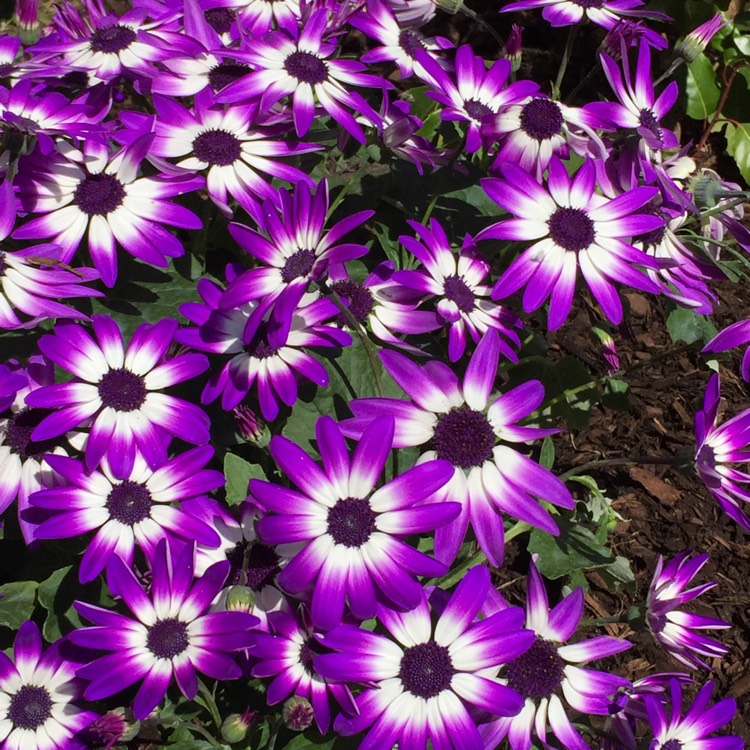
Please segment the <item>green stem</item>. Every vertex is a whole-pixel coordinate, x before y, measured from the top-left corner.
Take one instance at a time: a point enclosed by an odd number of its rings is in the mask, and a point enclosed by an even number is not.
[[[710,135],[714,126],[720,117],[722,110],[726,103],[734,80],[737,74],[737,69],[732,68],[727,79],[725,81],[725,85],[722,91],[714,114],[711,120],[708,124],[699,142],[696,147],[695,152],[698,153],[704,149]]]
[[[570,26],[566,44],[558,71],[554,86],[555,91],[558,99],[560,98],[560,92],[561,86],[574,45],[578,30],[578,25]]]
[[[334,212],[343,201],[351,188],[354,181],[346,181],[343,185],[341,190],[336,197],[333,202],[330,206],[326,217],[326,221],[330,218]]]
[[[421,220],[421,224],[426,225],[436,205],[439,198],[439,195],[434,195],[431,200]]]
[[[283,719],[279,717],[272,727],[270,733],[269,739],[266,746],[266,750],[274,750],[275,745],[278,738],[279,733],[283,725]]]
[[[717,214],[722,213],[729,209],[743,204],[748,201],[748,195],[744,192],[742,196],[733,200],[723,204],[721,204],[705,211],[701,212],[701,219],[710,217]]]
[[[685,60],[681,57],[676,57],[670,64],[666,71],[661,75],[654,81],[654,89],[657,86],[667,78],[671,76],[680,66]]]
[[[625,466],[642,464],[655,465],[678,465],[683,464],[684,460],[681,456],[661,457],[639,456],[631,458],[623,458],[601,459],[588,462],[572,468],[558,476],[564,482],[573,477],[588,472],[589,470],[608,466]]]
[[[624,624],[629,622],[627,615],[614,615],[616,616],[611,616],[595,618],[585,619],[580,622],[580,626],[585,627],[600,626],[600,625],[616,623],[617,624]]]
[[[350,327],[356,334],[359,338],[365,350],[375,381],[375,385],[378,396],[382,398],[384,394],[379,368],[376,351],[363,327],[343,302],[338,294],[333,290],[323,281],[320,281],[320,287],[323,292],[336,306],[342,313]]]
[[[216,740],[210,732],[200,725],[188,722],[178,719],[167,721],[160,721],[158,723],[166,727],[179,727],[184,728],[193,733],[199,734],[203,737],[215,748],[221,748],[225,746]]]
[[[210,713],[215,726],[220,730],[222,725],[222,720],[212,692],[211,692],[203,681],[199,679],[198,682],[199,693],[205,702],[206,706]]]

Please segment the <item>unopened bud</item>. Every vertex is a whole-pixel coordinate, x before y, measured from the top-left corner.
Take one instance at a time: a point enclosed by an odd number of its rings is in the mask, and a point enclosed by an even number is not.
[[[23,44],[28,45],[34,44],[39,38],[40,34],[39,30],[40,26],[38,12],[38,0],[16,0],[16,14],[20,29],[19,35]]]
[[[435,4],[441,9],[452,15],[454,15],[462,10],[464,4],[464,0],[434,0]]]
[[[288,699],[284,704],[282,711],[282,719],[286,727],[295,731],[303,731],[312,725],[314,718],[314,712],[311,704],[307,699],[295,695]]]
[[[241,405],[233,409],[233,414],[237,430],[244,439],[261,447],[265,447],[270,440],[270,435],[266,423],[249,407],[245,405]]]
[[[689,33],[677,46],[675,50],[676,55],[683,58],[688,63],[692,62],[703,52],[710,41],[720,30],[730,22],[720,13],[716,13],[713,17]]]
[[[222,724],[221,731],[222,739],[231,744],[244,740],[250,727],[257,721],[258,713],[248,708],[242,714],[234,713],[229,715]]]
[[[594,325],[592,332],[600,342],[601,346],[601,354],[607,366],[609,376],[619,371],[620,367],[619,357],[617,353],[616,345],[611,335],[606,331]]]
[[[511,70],[516,73],[520,68],[522,57],[522,36],[523,28],[517,24],[513,24],[504,48],[503,56],[511,62]]]
[[[116,744],[128,742],[136,737],[140,730],[140,722],[133,717],[130,711],[123,708],[117,708],[102,715],[87,727],[86,735],[93,737],[99,744],[103,744],[106,749]]]
[[[227,593],[226,602],[226,611],[237,611],[249,613],[251,612],[255,603],[255,594],[249,587],[241,585],[233,585]]]

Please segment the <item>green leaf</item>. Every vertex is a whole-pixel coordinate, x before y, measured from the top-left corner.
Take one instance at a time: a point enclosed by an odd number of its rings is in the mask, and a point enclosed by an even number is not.
[[[546,436],[542,443],[539,459],[539,462],[541,466],[547,469],[551,469],[554,464],[555,456],[555,448],[551,436]]]
[[[30,618],[34,609],[38,585],[37,581],[22,581],[20,582],[13,582],[0,586],[0,624],[17,631],[23,623]]]
[[[42,630],[43,636],[47,641],[52,642],[61,637],[71,629],[83,626],[83,622],[72,605],[76,598],[92,601],[93,597],[83,595],[74,567],[70,565],[57,570],[38,586],[38,600],[40,605],[48,611]]]
[[[727,126],[726,136],[727,140],[727,149],[729,153],[734,159],[746,183],[750,185],[750,123],[742,123],[736,126],[731,124]]]
[[[573,523],[559,516],[556,520],[560,529],[560,535],[556,537],[537,529],[532,530],[528,545],[528,552],[539,554],[537,566],[542,575],[550,579],[557,579],[580,570],[606,567],[614,561],[610,549],[602,545],[590,530],[578,523]]]
[[[285,750],[330,750],[338,738],[337,735],[322,737],[316,734],[311,737],[306,733],[299,733],[292,737],[290,741],[284,746]]]
[[[451,199],[460,201],[468,205],[469,210],[473,209],[475,213],[482,216],[494,217],[506,214],[505,210],[492,200],[480,185],[476,184],[469,187],[456,190],[442,194],[443,199]]]
[[[720,95],[720,91],[716,81],[716,74],[709,59],[705,54],[701,53],[695,60],[687,65],[686,91],[687,99],[687,114],[692,118],[698,120],[705,120],[712,116],[716,109]]]
[[[224,460],[224,472],[226,479],[226,500],[229,505],[237,505],[246,499],[248,492],[248,483],[251,478],[267,479],[265,472],[259,464],[253,464],[231,453],[226,453]]]
[[[710,319],[685,308],[676,308],[668,315],[666,323],[668,331],[673,343],[680,341],[690,344],[697,342],[706,343],[716,335],[717,331]]]

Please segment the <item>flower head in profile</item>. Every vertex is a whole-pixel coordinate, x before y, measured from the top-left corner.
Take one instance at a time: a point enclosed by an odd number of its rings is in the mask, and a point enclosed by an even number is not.
[[[334,729],[345,737],[370,729],[359,747],[366,748],[407,747],[420,749],[428,745],[445,750],[494,747],[483,743],[475,718],[484,712],[503,717],[516,716],[523,706],[523,700],[517,691],[496,678],[501,665],[518,659],[534,641],[533,633],[522,628],[523,614],[519,608],[508,608],[483,619],[477,619],[490,587],[490,571],[480,565],[469,570],[443,608],[431,606],[423,592],[416,607],[406,613],[379,606],[378,617],[388,634],[382,635],[344,624],[322,637],[323,644],[341,653],[318,655],[312,663],[325,676],[336,680],[367,684],[357,699],[358,715],[353,717],[342,714],[335,720]],[[433,611],[438,617],[433,624]]]
[[[672,20],[666,14],[641,8],[644,4],[643,0],[519,0],[505,5],[499,11],[504,12],[517,11],[543,7],[542,16],[554,27],[568,26],[580,23],[585,18],[602,27],[610,29],[624,18],[648,18],[662,20]]]
[[[652,231],[664,225],[661,218],[649,213],[634,213],[659,193],[656,187],[637,187],[610,200],[596,192],[595,162],[587,158],[572,179],[561,161],[554,156],[550,162],[546,187],[540,184],[527,172],[512,164],[501,165],[502,178],[482,179],[482,187],[494,201],[517,217],[494,224],[481,231],[475,239],[498,239],[534,242],[512,262],[494,286],[493,297],[501,299],[523,289],[523,310],[532,313],[549,298],[548,327],[553,331],[565,322],[572,304],[579,269],[593,295],[610,321],[619,325],[623,316],[622,304],[613,282],[617,282],[657,294],[660,288],[637,267],[656,268],[658,262],[629,243],[632,237]]]
[[[627,650],[631,645],[628,641],[610,636],[601,636],[566,644],[577,630],[583,613],[584,595],[582,587],[575,589],[550,610],[544,583],[533,559],[527,582],[526,626],[535,636],[532,647],[507,664],[501,674],[501,681],[524,697],[524,705],[520,713],[510,718],[500,718],[481,727],[485,747],[497,747],[504,738],[508,740],[511,750],[529,750],[536,738],[546,746],[548,726],[562,746],[570,750],[589,750],[590,746],[572,724],[567,703],[575,712],[607,716],[613,707],[612,697],[620,689],[630,684],[628,680],[606,672],[583,668],[584,664]],[[487,614],[508,607],[507,603],[499,595],[484,609]]]
[[[489,329],[471,357],[462,383],[451,367],[434,360],[420,367],[404,354],[384,350],[380,355],[386,370],[411,399],[371,398],[355,399],[349,405],[356,417],[343,423],[342,428],[347,436],[358,438],[379,417],[390,414],[395,420],[394,448],[425,446],[417,464],[437,459],[449,462],[452,469],[451,480],[434,495],[434,500],[461,503],[461,513],[456,519],[436,530],[434,547],[437,558],[448,564],[452,564],[471,524],[482,551],[493,565],[500,567],[504,556],[503,512],[555,535],[559,530],[550,513],[538,503],[539,498],[562,507],[573,508],[573,500],[565,485],[551,473],[512,446],[553,434],[558,430],[524,426],[518,423],[537,409],[544,399],[544,389],[540,381],[530,380],[491,400],[500,354],[499,336],[494,329]]]
[[[189,700],[195,698],[198,688],[198,672],[219,680],[238,679],[243,672],[230,654],[251,648],[254,638],[253,627],[259,622],[255,616],[240,611],[207,613],[210,604],[223,585],[229,570],[229,562],[220,562],[208,569],[200,579],[193,581],[195,543],[186,544],[174,560],[165,539],[159,542],[152,563],[152,579],[150,595],[146,593],[130,568],[115,555],[107,571],[114,588],[134,617],[78,601],[74,603],[77,611],[95,625],[75,630],[68,636],[74,643],[92,649],[114,652],[97,658],[79,670],[79,675],[91,681],[85,692],[87,700],[98,700],[115,694],[142,680],[133,705],[136,719],[145,719],[161,701],[174,677],[182,694]]]
[[[299,445],[280,435],[272,437],[269,449],[281,472],[300,489],[290,489],[258,479],[250,480],[250,494],[268,514],[258,520],[259,539],[269,545],[304,542],[305,546],[278,575],[279,587],[296,596],[312,590],[311,616],[315,626],[329,630],[340,623],[346,607],[360,620],[374,617],[378,601],[407,610],[418,603],[423,589],[415,577],[443,575],[447,567],[405,542],[406,536],[432,531],[457,517],[460,507],[455,503],[424,502],[447,482],[453,469],[446,461],[430,461],[410,469],[378,487],[393,443],[394,421],[383,416],[364,431],[352,458],[338,424],[326,415],[316,421],[316,437],[322,460],[322,468]]]
[[[750,409],[746,409],[723,423],[718,424],[718,412],[721,398],[719,375],[714,373],[706,387],[703,408],[695,414],[695,465],[699,477],[724,512],[745,529],[750,531],[750,517],[744,505],[750,502],[750,473],[741,469],[750,459]]]
[[[694,599],[717,585],[715,581],[688,588],[693,579],[710,558],[709,554],[701,554],[691,558],[691,551],[684,551],[667,562],[660,555],[648,593],[646,619],[649,629],[660,644],[678,660],[689,667],[709,667],[700,657],[722,657],[729,649],[717,641],[702,634],[704,629],[723,629],[731,627],[730,623],[714,618],[683,611],[677,608],[683,604]]]
[[[695,60],[705,49],[714,36],[731,22],[722,13],[717,12],[712,17],[692,31],[677,45],[675,52],[682,57],[689,63]]]
[[[5,750],[83,750],[89,746],[80,733],[97,718],[97,713],[78,707],[77,702],[82,698],[83,682],[75,676],[80,664],[68,660],[61,654],[61,640],[44,650],[39,627],[33,621],[25,621],[16,634],[13,660],[0,651],[0,746]]]
[[[52,410],[35,427],[31,437],[35,441],[51,439],[81,425],[90,424],[86,447],[86,465],[89,470],[96,468],[106,454],[113,475],[124,480],[133,470],[137,448],[153,470],[166,461],[165,435],[177,437],[193,444],[206,444],[209,439],[209,418],[200,407],[160,391],[202,373],[209,366],[205,355],[193,353],[183,354],[169,359],[165,356],[178,326],[176,320],[164,319],[155,324],[144,323],[135,330],[126,350],[119,326],[111,317],[97,314],[92,317],[93,338],[84,327],[74,323],[59,323],[52,334],[45,335],[39,342],[40,349],[53,363],[76,376],[72,381],[41,387],[27,396],[27,405]]]
[[[722,352],[741,346],[750,344],[750,319],[746,319],[734,323],[723,329],[706,344],[701,352],[704,354]],[[742,377],[746,382],[750,382],[750,345],[745,349],[742,357],[740,371]]]

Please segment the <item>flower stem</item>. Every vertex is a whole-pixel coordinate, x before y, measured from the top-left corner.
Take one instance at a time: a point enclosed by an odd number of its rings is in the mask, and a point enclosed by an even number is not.
[[[643,464],[654,465],[672,465],[679,466],[685,463],[685,457],[679,454],[672,456],[655,457],[647,456],[638,456],[630,458],[622,458],[600,459],[591,461],[572,468],[558,476],[563,482],[572,477],[588,472],[589,470],[608,466],[626,466]]]
[[[714,126],[721,116],[721,112],[727,100],[734,80],[737,74],[737,69],[732,67],[721,93],[716,109],[712,118],[708,124],[699,142],[696,147],[695,152],[699,153],[705,148],[707,141]]]
[[[561,86],[574,45],[578,30],[578,26],[574,25],[569,28],[568,36],[567,40],[554,85],[554,93],[556,93],[556,98],[560,99],[560,92]]]
[[[207,686],[202,680],[198,680],[198,692],[203,701],[205,706],[211,715],[213,721],[217,729],[221,729],[222,723],[222,719],[212,693]]]

